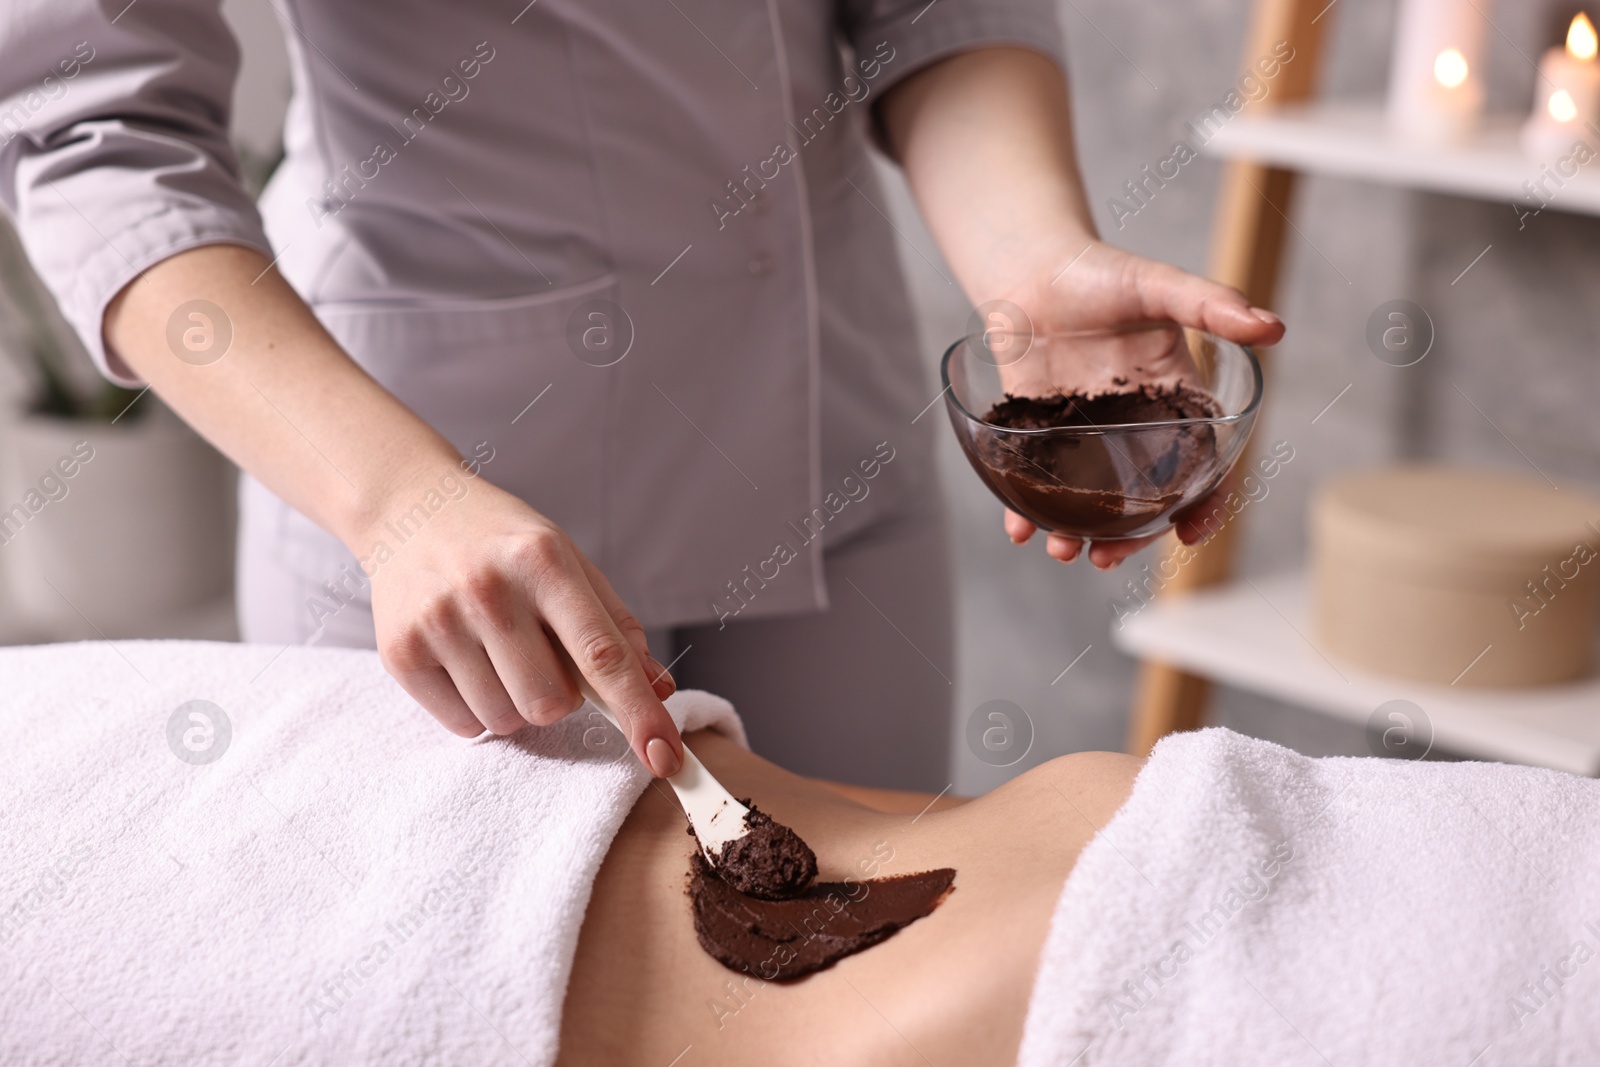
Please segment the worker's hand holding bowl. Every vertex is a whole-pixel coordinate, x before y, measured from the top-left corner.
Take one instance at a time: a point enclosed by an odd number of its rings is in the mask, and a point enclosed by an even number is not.
[[[1021,256],[1003,297],[980,306],[978,328],[1003,350],[968,362],[994,364],[997,393],[1034,397],[1074,393],[1091,395],[1149,385],[1155,389],[1187,382],[1207,391],[1215,387],[1207,360],[1228,345],[1272,345],[1282,338],[1285,326],[1273,313],[1252,306],[1240,291],[1091,239],[1076,236],[1043,245],[1043,250]],[[1088,547],[1093,565],[1106,570],[1149,544],[1170,524],[1184,543],[1194,544],[1209,535],[1204,520],[1228,489],[1224,480],[1202,500],[1183,500],[1154,533],[1123,532],[1092,538],[1060,528],[1049,531],[1046,550],[1055,559],[1071,563]],[[1044,523],[1019,512],[1016,501],[1008,500],[1004,528],[1014,543],[1026,543]],[[1211,351],[1197,365],[1195,347],[1202,333],[1212,335]],[[981,421],[988,410],[967,411]]]

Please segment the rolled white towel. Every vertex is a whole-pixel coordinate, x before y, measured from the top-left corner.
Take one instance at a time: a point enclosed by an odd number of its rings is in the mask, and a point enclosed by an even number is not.
[[[1411,763],[1371,759],[1313,759],[1218,728],[1170,737],[1157,746],[1126,804],[1082,854],[1059,899],[1031,999],[1019,1063],[1023,1067],[1121,1065],[1189,1067],[1305,1064],[1576,1067],[1600,1063],[1600,783],[1552,771],[1483,763]]]
[[[0,650],[0,726],[6,738],[0,767],[0,1062],[7,1064],[130,1064],[553,1063],[563,999],[591,886],[614,835],[649,778],[620,737],[589,707],[555,726],[469,742],[448,735],[389,678],[372,652],[169,642],[118,642]],[[744,743],[743,728],[729,703],[705,693],[682,691],[666,702],[682,729],[713,727]]]

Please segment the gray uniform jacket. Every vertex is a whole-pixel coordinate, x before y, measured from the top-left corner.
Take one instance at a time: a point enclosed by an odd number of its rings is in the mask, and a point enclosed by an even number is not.
[[[887,88],[932,60],[988,43],[1022,44],[1059,58],[1059,29],[1050,0],[434,0],[273,0],[286,24],[295,80],[283,162],[257,207],[244,191],[226,132],[239,52],[213,0],[5,0],[0,9],[0,194],[41,274],[107,375],[134,380],[100,338],[104,306],[139,271],[180,250],[221,241],[256,246],[268,255],[355,359],[464,452],[493,450],[483,474],[541,509],[574,537],[648,626],[715,619],[734,581],[785,572],[741,618],[825,607],[819,528],[832,541],[933,491],[924,477],[865,478],[886,452],[902,456],[940,416],[910,422],[933,397],[894,252],[896,237],[868,159],[872,106]],[[283,525],[285,556],[329,571],[343,550],[299,516]]]

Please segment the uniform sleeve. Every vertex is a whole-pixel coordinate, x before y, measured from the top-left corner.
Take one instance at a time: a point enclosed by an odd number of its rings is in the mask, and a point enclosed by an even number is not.
[[[883,0],[840,0],[843,33],[860,61],[878,60],[882,65],[873,87],[880,92],[936,60],[987,45],[1018,45],[1039,51],[1064,67],[1064,49],[1055,0]]]
[[[239,243],[270,252],[258,212],[246,190],[228,137],[232,90],[239,64],[239,49],[220,13],[220,0],[0,0],[0,201],[11,214],[30,259],[103,373],[121,385],[141,384],[120,359],[103,348],[102,319],[108,302],[141,271],[180,251],[206,244]]]

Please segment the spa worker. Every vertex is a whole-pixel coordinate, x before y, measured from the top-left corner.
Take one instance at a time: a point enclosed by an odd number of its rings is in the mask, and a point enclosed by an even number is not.
[[[403,687],[448,729],[465,736],[557,721],[579,705],[575,669],[618,711],[635,753],[659,776],[678,769],[681,744],[660,700],[674,689],[668,646],[684,651],[676,677],[727,694],[745,714],[754,746],[804,774],[934,790],[947,784],[951,587],[931,446],[940,415],[917,418],[936,396],[896,259],[897,236],[867,154],[874,140],[902,165],[958,285],[974,303],[1008,298],[1048,330],[1169,317],[1247,342],[1275,341],[1282,325],[1232,291],[1098,242],[1076,172],[1057,18],[1052,0],[648,0],[281,3],[295,83],[283,161],[257,207],[243,187],[227,133],[239,52],[214,0],[7,0],[0,12],[0,190],[33,261],[106,376],[156,394],[245,470],[239,547],[240,621],[246,640],[373,646]],[[1134,547],[1100,545],[1090,555],[1106,566]],[[1050,554],[1069,560],[1082,546],[1056,537]]]

